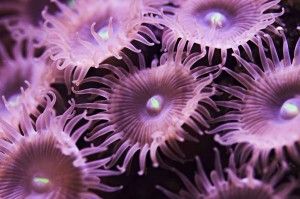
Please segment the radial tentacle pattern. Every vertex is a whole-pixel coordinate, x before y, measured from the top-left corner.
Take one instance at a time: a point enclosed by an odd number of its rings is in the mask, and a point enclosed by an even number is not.
[[[14,128],[0,118],[0,125],[4,132],[4,136],[0,139],[0,197],[7,199],[42,198],[60,199],[81,198],[100,198],[91,190],[109,191],[115,191],[120,189],[120,187],[111,187],[104,184],[100,181],[99,177],[111,175],[117,175],[121,172],[101,169],[102,166],[110,160],[110,158],[92,160],[88,161],[87,159],[90,155],[104,151],[105,148],[91,146],[86,148],[80,149],[76,146],[76,143],[89,126],[90,121],[78,128],[76,126],[80,120],[84,117],[84,113],[74,116],[74,111],[75,103],[72,101],[70,108],[63,114],[56,117],[53,108],[56,99],[54,93],[50,93],[46,98],[47,104],[43,113],[37,118],[36,123],[32,121],[23,105],[22,120],[19,128]]]
[[[206,118],[210,118],[210,114],[204,105],[208,105],[212,107],[216,108],[214,102],[209,98],[215,91],[207,86],[213,80],[213,75],[202,76],[220,69],[219,66],[205,67],[200,66],[192,68],[198,60],[205,56],[196,52],[183,59],[183,52],[179,52],[175,55],[163,55],[159,66],[154,65],[146,69],[142,55],[140,55],[140,66],[136,67],[129,59],[126,59],[128,70],[110,65],[102,65],[101,67],[106,68],[114,74],[101,77],[90,77],[84,80],[84,83],[91,82],[95,82],[106,86],[102,88],[91,88],[75,91],[78,94],[94,94],[105,98],[105,100],[78,105],[78,107],[85,108],[98,109],[102,111],[98,114],[89,116],[89,120],[102,121],[100,125],[95,128],[88,140],[93,140],[106,134],[113,132],[102,145],[105,146],[117,141],[119,146],[113,157],[113,161],[109,164],[113,166],[121,156],[127,150],[126,156],[122,166],[118,169],[125,171],[130,161],[135,153],[140,150],[139,160],[140,162],[140,169],[139,174],[143,174],[145,169],[146,157],[149,151],[153,166],[158,166],[158,148],[160,148],[163,154],[175,160],[180,160],[183,154],[178,147],[177,141],[183,142],[186,139],[196,140],[182,127],[185,124],[195,131],[201,134],[200,124],[207,128]]]
[[[178,1],[179,8],[175,10],[175,15],[172,17],[165,15],[153,17],[156,22],[164,25],[168,28],[165,33],[163,39],[164,49],[168,49],[178,38],[186,38],[190,49],[194,43],[201,45],[201,49],[204,50],[208,46],[208,59],[211,64],[214,55],[215,49],[220,49],[222,61],[225,62],[227,57],[227,50],[231,49],[237,53],[239,53],[239,46],[241,46],[251,58],[251,51],[247,42],[252,41],[256,44],[255,35],[263,34],[266,30],[277,33],[276,29],[272,25],[277,17],[282,15],[284,11],[280,12],[273,9],[277,7],[280,0],[187,0],[183,1]]]
[[[143,13],[147,8],[146,4],[143,4],[141,0],[132,0],[128,1],[114,0],[78,0],[68,6],[56,0],[51,0],[60,8],[61,12],[54,15],[48,14],[46,9],[43,14],[45,20],[44,29],[47,36],[47,43],[48,51],[52,59],[56,64],[59,69],[66,69],[65,74],[67,81],[72,79],[74,83],[78,84],[85,76],[90,67],[99,67],[99,64],[109,57],[114,56],[121,59],[119,53],[123,48],[127,48],[135,52],[139,52],[139,49],[131,43],[133,40],[138,41],[149,46],[159,42],[150,28],[143,24]],[[72,73],[75,67],[75,71],[72,75]]]
[[[227,68],[223,69],[244,86],[229,87],[221,85],[216,86],[222,90],[237,98],[237,100],[223,101],[217,102],[218,105],[234,109],[218,119],[214,122],[225,122],[210,132],[216,135],[216,140],[225,145],[229,145],[237,143],[246,143],[239,146],[237,151],[240,155],[241,160],[246,160],[252,153],[254,162],[258,158],[264,162],[268,160],[269,153],[274,149],[278,160],[285,157],[284,147],[287,147],[287,153],[294,159],[299,161],[300,155],[297,145],[300,140],[300,132],[299,128],[300,120],[300,38],[295,47],[293,61],[291,61],[289,50],[285,36],[282,33],[283,41],[283,59],[280,60],[270,36],[266,35],[270,49],[271,59],[266,56],[262,42],[258,37],[261,63],[261,67],[245,60],[234,54],[237,59],[245,68],[249,74],[237,73]]]
[[[208,176],[198,156],[196,159],[197,167],[197,171],[194,178],[194,184],[183,174],[175,169],[173,170],[180,178],[186,188],[180,190],[178,194],[172,192],[160,186],[156,186],[160,190],[170,199],[242,199],[286,199],[293,189],[297,186],[295,180],[285,183],[281,183],[280,181],[286,173],[287,169],[287,165],[284,163],[270,165],[270,167],[264,170],[262,177],[258,177],[258,172],[250,165],[244,165],[240,169],[236,168],[233,155],[231,155],[228,168],[223,170],[221,163],[219,151],[215,149],[215,168]]]

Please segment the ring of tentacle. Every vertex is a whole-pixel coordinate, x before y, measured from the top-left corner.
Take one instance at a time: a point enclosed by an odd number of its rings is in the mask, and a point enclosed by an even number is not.
[[[99,64],[108,58],[114,56],[120,59],[119,51],[126,47],[135,53],[141,51],[130,42],[134,40],[138,41],[146,45],[150,46],[154,45],[154,42],[159,43],[151,29],[146,26],[142,25],[143,21],[143,13],[146,6],[139,0],[122,1],[108,0],[90,0],[86,1],[82,0],[75,1],[72,5],[68,6],[56,0],[51,0],[60,8],[61,12],[55,15],[48,14],[46,9],[43,13],[45,21],[44,26],[44,30],[47,35],[46,41],[49,54],[51,58],[59,69],[67,69],[65,75],[67,80],[73,80],[78,84],[85,76],[90,67],[99,67]],[[147,35],[148,40],[143,36]],[[72,73],[76,66],[74,74]]]
[[[283,155],[283,147],[287,146],[288,153],[295,159],[299,159],[299,152],[294,142],[299,142],[300,138],[300,132],[299,130],[300,116],[299,112],[300,104],[300,39],[296,45],[294,58],[292,63],[289,53],[289,49],[284,35],[282,35],[283,39],[283,60],[279,59],[273,42],[270,37],[266,35],[272,60],[265,55],[263,43],[259,37],[259,50],[262,67],[247,61],[236,55],[234,55],[237,59],[244,67],[249,74],[237,73],[227,68],[223,69],[244,86],[240,87],[230,87],[219,85],[217,87],[237,98],[237,100],[221,101],[216,103],[222,106],[234,109],[222,117],[216,119],[215,122],[226,122],[210,132],[217,133],[216,138],[221,144],[228,145],[238,143],[247,143],[250,145],[246,145],[245,150],[239,150],[242,158],[246,158],[251,151],[255,160],[260,154],[265,162],[270,151],[274,149],[280,160]]]
[[[72,102],[70,107],[62,116],[55,116],[53,109],[56,99],[54,93],[50,93],[51,98],[47,96],[47,104],[43,113],[39,116],[34,124],[24,106],[22,113],[22,120],[20,124],[20,129],[15,128],[1,119],[0,124],[4,134],[0,139],[0,197],[9,199],[16,198],[58,198],[62,199],[73,198],[100,198],[91,190],[112,191],[119,190],[119,187],[110,187],[101,183],[98,177],[110,175],[115,175],[121,173],[108,170],[101,169],[102,166],[108,162],[110,158],[87,161],[88,156],[106,150],[105,148],[95,147],[89,147],[81,149],[77,148],[76,143],[89,126],[90,122],[87,123],[78,128],[74,128],[86,113],[75,115],[73,111],[76,103]]]
[[[287,183],[278,183],[284,176],[287,169],[287,165],[283,163],[277,164],[276,163],[269,166],[268,170],[263,171],[263,177],[258,177],[261,172],[257,172],[252,165],[244,165],[240,168],[236,168],[233,154],[230,156],[228,168],[223,170],[221,163],[219,151],[215,148],[215,166],[214,170],[210,172],[210,176],[206,174],[206,172],[198,156],[196,157],[197,169],[194,179],[194,184],[183,174],[177,170],[173,169],[175,173],[179,176],[186,188],[181,189],[178,194],[172,192],[160,186],[156,186],[160,190],[170,199],[189,199],[193,198],[202,199],[239,199],[237,198],[249,199],[253,198],[260,199],[283,199],[287,197],[295,187],[296,185],[295,181],[291,181]]]
[[[175,16],[171,17],[162,15],[162,17],[155,17],[153,20],[164,25],[169,29],[165,33],[163,39],[164,48],[169,48],[170,45],[179,38],[184,38],[189,41],[188,46],[192,47],[194,43],[200,44],[203,50],[208,46],[208,59],[211,64],[213,58],[215,49],[221,49],[221,54],[223,62],[226,62],[227,50],[232,49],[237,53],[239,53],[239,46],[242,46],[248,55],[252,58],[251,54],[251,50],[247,42],[252,41],[256,43],[255,35],[261,34],[267,29],[273,32],[277,32],[275,28],[272,25],[277,17],[282,15],[283,11],[278,13],[274,10],[280,1],[280,0],[212,0],[187,0],[179,3],[179,8],[174,11]]]
[[[118,169],[125,171],[130,161],[135,153],[140,149],[140,169],[139,174],[144,174],[147,153],[149,152],[154,166],[158,166],[158,156],[157,151],[159,147],[166,156],[179,161],[183,154],[178,147],[177,141],[184,141],[184,139],[194,139],[191,135],[182,128],[183,123],[187,125],[197,133],[201,133],[199,125],[208,126],[205,119],[210,117],[209,113],[202,103],[215,107],[214,102],[209,98],[213,93],[212,89],[205,90],[206,86],[211,83],[213,76],[200,77],[204,75],[219,69],[219,66],[205,67],[200,66],[192,68],[196,62],[205,55],[196,53],[182,59],[184,53],[178,51],[174,60],[174,54],[169,54],[161,59],[161,65],[146,68],[143,60],[140,55],[141,62],[139,67],[134,66],[128,59],[127,62],[128,70],[110,65],[103,65],[100,67],[109,69],[115,75],[107,75],[103,77],[89,77],[82,82],[96,82],[106,86],[102,88],[80,90],[75,92],[79,94],[94,94],[102,96],[106,100],[84,104],[79,104],[78,107],[103,110],[99,113],[88,117],[91,120],[102,121],[104,122],[95,128],[88,140],[93,140],[110,132],[114,133],[100,146],[105,146],[120,140],[118,149],[113,156],[113,159],[110,165],[114,165],[121,156],[128,149],[123,165]]]
[[[19,122],[21,103],[26,105],[28,111],[33,115],[37,112],[36,108],[43,101],[42,90],[46,90],[51,89],[49,85],[59,79],[60,75],[52,70],[52,68],[47,66],[48,63],[46,59],[41,56],[37,56],[36,52],[41,49],[37,47],[36,34],[31,32],[31,36],[27,37],[28,33],[33,27],[27,24],[27,30],[22,27],[12,30],[11,34],[13,35],[15,44],[12,47],[12,53],[10,54],[2,43],[0,43],[0,59],[2,62],[0,69],[0,73],[1,77],[0,82],[0,95],[2,98],[0,101],[0,116],[7,121],[10,120],[11,124]]]

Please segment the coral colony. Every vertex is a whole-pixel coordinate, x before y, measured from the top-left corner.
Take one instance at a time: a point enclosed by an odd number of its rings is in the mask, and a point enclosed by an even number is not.
[[[300,10],[300,1],[268,0],[0,0],[0,199],[190,199],[288,199],[300,198]]]

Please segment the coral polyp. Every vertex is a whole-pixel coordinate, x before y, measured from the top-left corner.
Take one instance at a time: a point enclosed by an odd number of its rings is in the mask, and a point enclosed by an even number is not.
[[[300,154],[297,148],[296,143],[300,141],[299,125],[300,119],[299,109],[300,83],[300,39],[296,45],[294,59],[291,61],[285,36],[283,34],[283,53],[284,57],[281,61],[278,56],[273,42],[269,36],[266,36],[270,49],[272,60],[267,57],[264,51],[264,47],[259,37],[258,39],[260,56],[262,67],[248,62],[236,55],[234,55],[250,74],[239,74],[227,68],[223,69],[241,83],[244,87],[230,87],[219,85],[220,89],[236,97],[239,100],[223,101],[218,102],[219,105],[231,108],[234,110],[215,120],[221,122],[226,122],[210,132],[212,133],[221,133],[215,137],[221,143],[227,145],[238,143],[248,143],[243,148],[245,150],[238,150],[242,157],[247,157],[249,152],[253,152],[253,158],[261,156],[263,161],[267,161],[268,154],[274,149],[278,159],[284,158],[284,147],[287,147],[288,154],[297,160]]]
[[[78,128],[76,126],[85,113],[74,116],[74,102],[72,102],[70,108],[62,115],[56,117],[53,108],[56,100],[54,94],[50,93],[46,98],[47,104],[42,114],[37,118],[36,123],[32,121],[24,106],[22,113],[23,119],[20,124],[20,129],[15,128],[1,119],[0,124],[4,134],[0,141],[1,154],[0,159],[0,197],[8,199],[17,198],[57,198],[61,199],[74,198],[100,198],[91,190],[109,191],[115,191],[120,189],[120,187],[110,187],[101,183],[99,177],[118,174],[119,172],[100,169],[104,164],[110,160],[110,158],[92,160],[88,161],[90,155],[104,151],[106,149],[93,146],[81,149],[76,146],[76,143],[89,126],[89,122]]]
[[[156,187],[171,199],[219,199],[236,199],[241,198],[246,199],[250,199],[254,198],[259,199],[283,199],[288,198],[288,196],[296,186],[296,184],[293,180],[287,183],[279,183],[286,173],[287,169],[287,165],[284,163],[270,165],[268,169],[266,169],[262,172],[257,171],[252,165],[244,165],[240,168],[236,168],[233,155],[230,156],[228,168],[223,170],[221,163],[219,151],[215,149],[215,166],[214,170],[210,172],[210,178],[205,170],[198,156],[196,159],[197,167],[197,171],[194,178],[195,183],[190,182],[189,179],[180,172],[174,169],[175,172],[180,178],[184,184],[185,188],[181,189],[179,193],[176,194],[160,186]],[[257,177],[262,174],[265,177]]]
[[[10,122],[18,122],[20,116],[19,111],[21,107],[21,104],[25,104],[29,112],[33,114],[36,112],[36,108],[43,101],[42,90],[49,90],[51,83],[55,82],[58,77],[59,79],[58,73],[55,73],[48,65],[48,60],[36,55],[36,51],[38,50],[36,41],[34,36],[27,38],[28,33],[29,32],[23,29],[19,29],[20,31],[15,34],[15,43],[12,48],[12,55],[7,52],[4,46],[0,42],[0,58],[2,62],[0,70],[1,79],[0,80],[0,95],[4,100],[1,99],[0,106],[0,116],[7,121],[9,117]],[[31,30],[31,26],[27,24],[27,29]],[[8,110],[13,114],[8,114]]]
[[[75,1],[72,5],[68,6],[56,0],[52,1],[60,8],[61,12],[54,15],[48,14],[46,10],[43,13],[45,21],[44,28],[47,37],[46,41],[49,54],[59,69],[66,69],[66,74],[67,80],[73,80],[77,85],[85,76],[90,67],[99,67],[99,64],[109,57],[114,56],[121,59],[119,53],[123,48],[127,48],[135,52],[141,51],[131,43],[133,39],[149,46],[154,45],[154,42],[158,42],[153,32],[147,26],[143,25],[143,14],[145,7],[142,1],[136,0],[127,1],[103,0],[93,0],[85,1],[81,0]],[[72,78],[72,71],[76,68]],[[144,38],[145,34],[148,39]]]
[[[164,25],[168,28],[164,35],[163,42],[165,46],[164,48],[168,48],[175,41],[179,38],[184,38],[188,40],[191,47],[194,43],[200,44],[203,50],[208,46],[208,59],[211,64],[213,58],[215,49],[221,49],[222,62],[226,62],[227,52],[230,48],[237,53],[239,53],[239,46],[243,47],[248,55],[252,58],[250,48],[248,44],[249,41],[256,43],[254,35],[260,35],[267,30],[273,32],[277,32],[272,25],[277,17],[283,14],[282,12],[273,11],[281,0],[243,0],[239,1],[235,0],[188,0],[178,2],[179,8],[175,10],[175,16],[173,17],[164,16],[156,18],[156,21]]]
[[[102,77],[90,77],[84,80],[84,83],[91,82],[96,82],[105,86],[105,88],[92,88],[76,91],[79,94],[95,94],[103,97],[106,99],[88,104],[79,104],[78,106],[82,108],[101,109],[100,113],[88,116],[89,120],[102,121],[104,122],[95,128],[88,140],[93,140],[106,134],[113,132],[102,145],[105,146],[118,140],[120,144],[113,157],[112,166],[120,157],[128,149],[123,165],[118,169],[125,171],[130,161],[135,153],[140,149],[140,169],[139,174],[144,174],[147,153],[150,152],[150,156],[154,167],[159,166],[158,156],[157,152],[159,147],[162,153],[174,160],[180,160],[182,153],[178,147],[177,141],[183,142],[186,138],[195,140],[182,126],[186,124],[197,133],[201,133],[200,125],[207,127],[206,118],[210,118],[209,113],[202,103],[215,107],[213,102],[210,98],[214,91],[206,87],[212,82],[213,75],[202,77],[208,73],[218,70],[220,66],[204,67],[199,66],[192,68],[195,63],[205,55],[196,53],[183,59],[183,52],[177,52],[175,59],[171,58],[175,55],[162,56],[161,65],[146,68],[144,61],[140,56],[140,67],[135,66],[127,60],[128,71],[124,69],[110,65],[102,65],[101,67],[106,68],[111,71],[114,75],[109,75]]]

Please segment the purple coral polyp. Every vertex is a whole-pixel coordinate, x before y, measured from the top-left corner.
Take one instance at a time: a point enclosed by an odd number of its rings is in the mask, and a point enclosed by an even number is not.
[[[154,42],[159,42],[152,31],[148,27],[143,25],[143,13],[146,6],[139,1],[132,1],[127,2],[111,0],[93,0],[85,1],[81,0],[75,1],[73,5],[68,6],[56,0],[52,1],[60,8],[61,12],[53,16],[44,10],[43,15],[45,20],[44,27],[44,31],[47,35],[46,44],[48,48],[48,52],[51,58],[59,69],[63,69],[67,68],[66,72],[66,76],[70,80],[78,84],[82,81],[90,67],[99,67],[99,64],[110,57],[114,56],[121,59],[119,53],[123,48],[127,48],[135,52],[141,51],[131,43],[133,39],[149,46],[154,45]],[[148,35],[151,41],[149,41],[141,35]],[[75,73],[72,72],[76,66]]]
[[[72,102],[70,108],[62,115],[56,117],[53,109],[56,99],[54,94],[50,93],[51,98],[47,96],[47,104],[43,113],[39,116],[34,124],[23,105],[22,117],[23,119],[20,123],[20,130],[13,127],[1,119],[0,123],[3,134],[0,139],[1,156],[0,157],[0,197],[9,199],[14,198],[59,198],[63,199],[72,198],[101,198],[90,190],[111,191],[115,191],[120,189],[120,187],[110,187],[101,183],[98,178],[103,176],[120,174],[117,172],[101,169],[110,159],[110,158],[87,161],[88,156],[105,151],[105,148],[95,147],[90,147],[79,149],[75,144],[89,126],[89,122],[77,129],[74,128],[85,113],[74,116],[74,102]]]
[[[244,0],[240,1],[232,0],[187,0],[179,3],[179,8],[175,10],[175,17],[163,16],[160,18],[156,18],[157,22],[163,24],[168,28],[163,38],[164,48],[169,48],[170,45],[179,38],[183,38],[189,41],[189,45],[200,44],[204,51],[206,46],[208,49],[208,59],[211,64],[213,58],[215,49],[221,49],[222,59],[225,63],[227,55],[227,50],[231,49],[239,54],[239,46],[243,46],[249,57],[252,57],[251,50],[247,42],[252,41],[256,44],[255,35],[260,35],[267,30],[273,32],[277,32],[275,28],[272,25],[277,17],[282,15],[284,11],[280,12],[274,11],[280,0],[250,0],[252,1]]]
[[[219,69],[218,65],[207,68],[199,66],[192,69],[193,65],[205,55],[196,53],[182,60],[183,52],[177,52],[175,60],[171,58],[174,54],[165,56],[167,60],[161,59],[161,65],[157,66],[154,65],[150,68],[146,68],[143,58],[138,68],[132,63],[127,63],[129,71],[110,65],[103,65],[100,67],[109,69],[115,75],[109,75],[102,77],[92,77],[84,79],[84,83],[93,81],[105,85],[105,88],[87,89],[76,91],[79,94],[94,94],[102,96],[106,99],[101,101],[88,104],[79,104],[78,107],[104,110],[103,112],[87,117],[91,120],[108,121],[96,127],[94,131],[88,139],[93,140],[110,132],[113,132],[102,145],[106,145],[118,140],[122,143],[113,156],[112,166],[119,159],[126,149],[128,149],[123,165],[119,168],[125,172],[129,162],[137,151],[140,150],[140,174],[144,174],[147,153],[149,152],[154,166],[159,166],[157,151],[159,147],[165,155],[176,160],[180,159],[182,153],[179,149],[176,141],[184,141],[184,139],[193,137],[182,128],[182,124],[186,124],[197,133],[202,133],[197,124],[201,124],[206,127],[208,126],[205,118],[210,118],[210,114],[205,107],[198,103],[203,102],[213,107],[216,107],[210,97],[214,91],[203,91],[205,87],[211,83],[213,76],[201,77],[202,76]]]
[[[36,56],[35,53],[39,48],[36,47],[35,34],[31,32],[32,36],[28,37],[29,32],[33,27],[27,24],[27,28],[21,26],[17,29],[21,34],[16,34],[14,41],[15,43],[12,48],[12,56],[7,52],[4,45],[0,42],[0,57],[3,62],[3,66],[1,66],[0,71],[1,78],[0,81],[0,95],[2,98],[0,104],[0,116],[7,121],[17,123],[20,121],[20,114],[18,113],[23,103],[31,114],[37,113],[36,108],[43,100],[42,91],[51,89],[50,86],[59,77],[48,65],[47,59],[41,56]],[[10,115],[8,111],[12,113]]]
[[[248,199],[254,198],[259,199],[286,199],[296,186],[296,181],[291,181],[287,183],[280,183],[279,181],[283,178],[287,171],[287,166],[284,162],[271,164],[268,170],[265,170],[260,173],[251,165],[244,165],[239,168],[235,165],[233,152],[229,159],[229,164],[227,168],[222,168],[219,150],[215,150],[215,166],[214,170],[210,172],[210,175],[207,175],[202,163],[198,156],[196,159],[197,167],[197,171],[194,178],[194,184],[185,176],[180,171],[173,169],[183,182],[185,188],[181,189],[178,194],[172,192],[160,186],[156,186],[160,190],[170,199],[189,199],[193,198],[202,199],[235,199],[239,198]],[[262,174],[265,177],[256,177]]]
[[[216,119],[216,122],[226,122],[210,132],[214,134],[221,133],[215,137],[221,143],[227,145],[246,142],[250,145],[241,151],[243,157],[248,155],[242,153],[251,150],[254,158],[261,155],[265,161],[272,149],[274,149],[279,159],[284,158],[284,146],[287,146],[288,154],[298,161],[300,154],[295,143],[300,141],[299,130],[300,114],[299,115],[300,74],[299,55],[300,41],[299,39],[296,45],[294,58],[292,62],[285,37],[283,34],[283,53],[284,57],[281,61],[278,56],[273,42],[267,34],[266,39],[270,47],[272,61],[266,57],[261,39],[258,38],[259,49],[262,68],[252,63],[248,62],[237,55],[234,55],[244,67],[248,71],[249,75],[243,74],[239,74],[227,68],[223,69],[241,83],[243,87],[236,88],[218,85],[219,88],[231,94],[239,99],[234,101],[221,101],[216,103],[235,110],[221,117]]]

